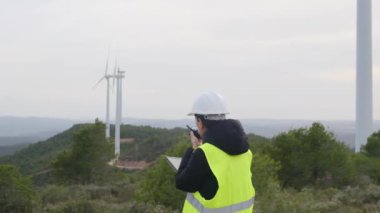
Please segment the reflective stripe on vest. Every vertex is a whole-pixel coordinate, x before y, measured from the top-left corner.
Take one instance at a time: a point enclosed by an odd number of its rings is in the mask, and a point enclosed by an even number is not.
[[[192,193],[188,193],[186,199],[192,206],[200,212],[205,213],[228,213],[240,211],[244,210],[251,207],[254,203],[254,197],[246,201],[239,203],[223,207],[217,208],[209,208],[205,207],[196,199]]]

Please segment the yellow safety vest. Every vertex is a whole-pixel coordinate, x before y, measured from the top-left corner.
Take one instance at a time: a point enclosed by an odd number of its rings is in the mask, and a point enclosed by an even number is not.
[[[192,193],[188,193],[185,202],[183,210],[184,213],[200,212],[205,213],[212,213],[249,212],[253,211],[255,191],[251,181],[251,168],[252,154],[250,150],[240,155],[230,155],[221,150],[213,145],[208,143],[205,143],[199,147],[204,151],[207,161],[218,182],[218,189],[215,196],[209,200],[204,199],[199,192]]]

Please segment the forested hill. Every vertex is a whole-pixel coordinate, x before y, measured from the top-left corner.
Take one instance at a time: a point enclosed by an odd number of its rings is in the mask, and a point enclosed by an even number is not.
[[[188,134],[187,130],[182,128],[167,129],[159,128],[155,128],[148,126],[143,126],[121,125],[121,154],[120,158],[124,160],[143,161],[150,162],[156,160],[159,156],[167,151],[171,147],[177,143]],[[69,129],[50,138],[49,139],[32,144],[10,156],[6,156],[0,159],[0,163],[9,162],[18,166],[23,174],[34,174],[45,170],[49,168],[52,162],[58,154],[65,150],[69,150],[73,141],[73,134],[82,128],[91,124],[78,124],[73,126]],[[251,134],[248,136],[257,141],[265,141],[268,139]],[[111,135],[114,135],[114,129],[111,125]]]
[[[151,161],[155,159],[177,141],[178,138],[186,133],[185,129],[170,129],[172,130],[147,127],[149,126],[139,127],[127,125],[121,125],[122,150],[121,153],[121,158],[125,158],[130,155],[133,159],[137,156],[139,160]],[[23,174],[34,174],[45,170],[49,168],[53,160],[56,159],[57,155],[65,150],[69,150],[73,142],[73,135],[81,129],[91,124],[78,124],[73,126],[69,129],[50,138],[49,139],[32,144],[10,156],[3,157],[0,162],[9,162],[18,166]],[[114,135],[114,129],[112,126],[111,131],[111,135]],[[138,155],[134,153],[137,148],[138,150]],[[123,144],[126,140],[128,144]]]
[[[124,160],[146,161],[150,162],[158,158],[162,154],[166,152],[170,147],[179,142],[182,137],[186,137],[188,131],[182,128],[167,129],[159,128],[155,128],[148,126],[143,126],[121,125],[121,149],[120,158]],[[113,135],[113,128],[111,128],[111,135]]]
[[[162,155],[182,156],[190,142],[187,130],[182,128],[166,129],[154,128],[147,126],[138,126],[122,125],[121,160],[112,167],[108,164],[113,157],[113,143],[105,140],[105,125],[97,120],[94,124],[79,124],[47,140],[31,145],[0,162],[0,191],[8,196],[5,200],[0,198],[0,212],[30,212],[17,209],[33,209],[33,212],[179,212],[187,195],[175,188],[174,171]],[[250,134],[248,136],[250,147],[253,153],[251,167],[253,184],[256,192],[255,205],[255,212],[380,212],[380,131],[374,133],[368,138],[368,142],[359,153],[355,153],[339,141],[321,123],[313,123],[310,127],[296,129],[282,133],[270,139]],[[31,176],[21,176],[17,168],[21,166],[21,172]],[[2,164],[5,160],[14,164]],[[134,163],[144,166],[138,168]]]
[[[44,141],[40,141],[36,143],[32,144],[21,150],[12,155],[1,158],[0,163],[9,162],[18,166],[23,174],[31,174],[35,172],[38,172],[48,167],[51,161],[61,152],[70,148],[72,141],[72,137],[73,133],[77,131],[81,128],[87,124],[79,124],[73,126],[69,129],[50,138]]]

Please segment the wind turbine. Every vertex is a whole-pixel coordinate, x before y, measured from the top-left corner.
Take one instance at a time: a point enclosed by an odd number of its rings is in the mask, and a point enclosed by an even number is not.
[[[357,0],[357,30],[356,71],[356,125],[355,148],[355,152],[359,152],[362,145],[366,144],[367,140],[373,129],[373,105],[372,98],[373,100],[372,91],[372,10],[371,6],[372,0]]]
[[[107,82],[107,86],[106,103],[106,129],[105,136],[106,134],[106,139],[109,139],[110,137],[110,121],[109,117],[110,109],[109,111],[110,105],[110,84],[109,80],[110,78],[114,78],[114,75],[111,75],[107,74],[108,70],[109,54],[108,55],[106,63],[105,72],[105,73],[103,77],[96,83],[94,87],[95,87],[99,84],[105,79]]]
[[[115,63],[114,75],[113,75],[116,80],[116,108],[115,127],[115,154],[117,159],[120,155],[120,127],[122,116],[122,80],[125,76],[125,71],[121,71],[119,67],[118,68],[116,73],[116,65]]]

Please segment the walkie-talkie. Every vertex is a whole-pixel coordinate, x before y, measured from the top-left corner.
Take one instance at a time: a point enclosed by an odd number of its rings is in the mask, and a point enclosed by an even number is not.
[[[193,132],[194,136],[198,139],[199,139],[200,141],[201,137],[198,131],[193,129],[188,125],[186,125],[189,130],[189,131]]]

